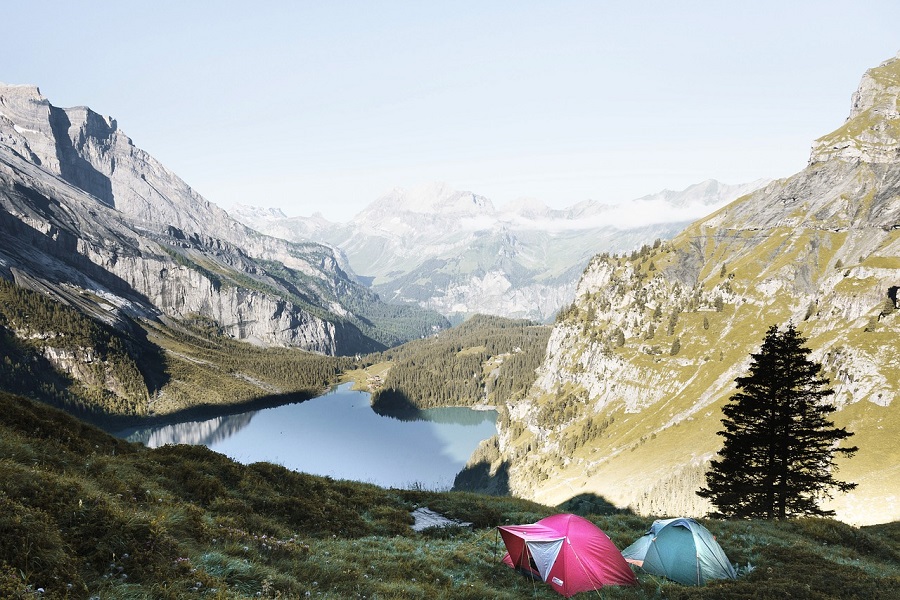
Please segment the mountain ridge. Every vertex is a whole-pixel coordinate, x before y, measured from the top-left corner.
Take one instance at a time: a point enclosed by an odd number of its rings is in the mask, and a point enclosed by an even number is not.
[[[320,217],[282,217],[272,209],[232,207],[233,216],[264,232],[291,240],[314,240],[338,249],[354,272],[382,296],[397,302],[415,303],[454,318],[480,313],[548,321],[573,293],[576,280],[591,256],[602,250],[618,251],[629,250],[657,238],[669,239],[697,214],[706,214],[715,206],[762,185],[764,181],[732,186],[710,180],[678,192],[662,192],[616,206],[588,200],[563,209],[552,209],[536,199],[520,199],[497,209],[489,199],[469,191],[456,191],[444,183],[434,183],[409,190],[397,188],[378,198],[346,223],[331,223]],[[632,212],[637,211],[646,223],[635,223]]]
[[[321,244],[288,242],[264,235],[236,222],[143,150],[137,148],[112,119],[84,107],[57,108],[41,95],[37,85],[2,86],[0,93],[0,276],[120,330],[121,335],[165,339],[202,314],[222,336],[260,346],[293,348],[323,355],[352,355],[382,349],[450,325],[442,316],[410,306],[389,306],[346,272],[334,250]],[[145,413],[161,389],[150,382],[138,396],[110,400],[105,394],[119,395],[123,388],[107,372],[107,379],[74,367],[71,352],[55,343],[56,331],[39,338],[20,339],[57,368],[92,388],[104,388],[102,403],[134,406]],[[181,392],[172,386],[165,410],[178,410],[177,403],[208,396],[214,404],[225,399],[182,384]],[[4,341],[14,344],[19,335],[32,335],[28,326],[2,330]],[[241,387],[241,397],[270,393],[265,385]],[[87,347],[74,353],[79,356],[100,355]],[[168,360],[167,351],[157,350],[156,362]],[[172,364],[185,364],[172,354]]]
[[[625,255],[596,255],[582,276],[573,304],[562,313],[552,333],[538,379],[525,401],[509,407],[511,423],[502,433],[492,469],[507,463],[512,492],[550,503],[578,493],[596,493],[639,512],[703,514],[710,508],[693,494],[703,483],[707,463],[715,454],[721,409],[770,325],[795,322],[835,389],[835,423],[856,433],[852,442],[861,448],[856,458],[839,461],[841,479],[859,483],[859,489],[828,502],[842,520],[857,523],[883,522],[900,518],[900,488],[896,485],[900,460],[895,441],[900,433],[897,387],[900,377],[895,349],[898,316],[897,289],[900,284],[900,159],[900,141],[889,142],[900,114],[859,104],[848,122],[820,140],[843,139],[836,154],[824,153],[814,145],[809,166],[794,176],[773,182],[689,226],[672,240]],[[893,58],[863,77],[862,89],[887,80],[887,92],[859,91],[853,99],[875,98],[881,108],[885,97],[900,105],[891,83],[900,73],[900,60]],[[867,132],[845,145],[847,131]]]

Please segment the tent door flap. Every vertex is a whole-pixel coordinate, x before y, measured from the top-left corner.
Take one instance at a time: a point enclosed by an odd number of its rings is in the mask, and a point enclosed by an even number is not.
[[[565,537],[553,540],[531,541],[526,541],[526,545],[531,556],[543,581],[547,582],[547,577],[561,550]]]

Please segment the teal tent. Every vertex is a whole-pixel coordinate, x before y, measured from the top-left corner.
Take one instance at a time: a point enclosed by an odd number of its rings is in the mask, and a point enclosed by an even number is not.
[[[655,520],[649,531],[621,553],[627,561],[640,567],[646,572],[664,577],[686,585],[701,585],[712,579],[736,578],[736,573],[724,552],[709,531],[695,520],[686,518]]]

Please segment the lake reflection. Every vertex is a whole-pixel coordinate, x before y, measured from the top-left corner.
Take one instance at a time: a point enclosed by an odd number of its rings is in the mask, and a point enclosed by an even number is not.
[[[349,382],[324,395],[304,402],[197,421],[178,423],[120,433],[123,437],[154,447],[170,443],[201,444],[245,464],[263,461],[272,462],[302,472],[374,483],[384,487],[408,487],[418,484],[430,489],[447,489],[479,443],[495,434],[496,412],[456,408],[431,409],[418,411],[415,419],[399,419],[378,415],[371,409],[369,393],[352,391]]]

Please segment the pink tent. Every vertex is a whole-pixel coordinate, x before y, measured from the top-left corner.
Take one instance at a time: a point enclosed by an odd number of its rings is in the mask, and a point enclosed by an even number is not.
[[[583,591],[597,590],[605,585],[636,585],[634,574],[620,552],[605,533],[586,519],[570,514],[557,514],[543,519],[533,524],[497,527],[509,553],[502,560],[510,567],[537,576],[566,598]]]

